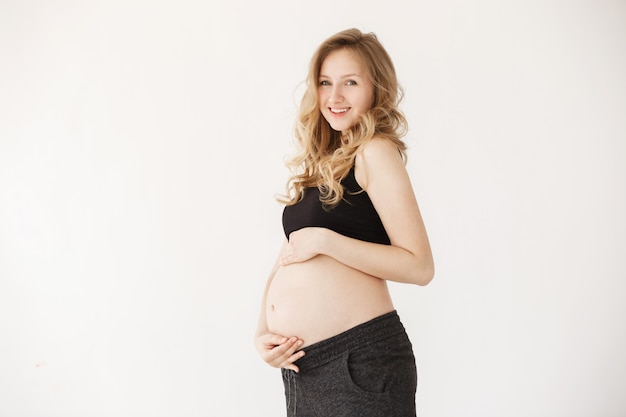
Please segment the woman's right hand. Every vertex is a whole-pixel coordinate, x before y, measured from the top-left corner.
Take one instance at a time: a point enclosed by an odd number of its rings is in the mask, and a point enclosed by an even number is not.
[[[305,352],[301,350],[296,351],[304,342],[295,336],[290,338],[270,333],[265,333],[255,337],[254,344],[262,359],[272,367],[290,369],[299,373],[299,368],[293,363],[297,360],[304,356]]]

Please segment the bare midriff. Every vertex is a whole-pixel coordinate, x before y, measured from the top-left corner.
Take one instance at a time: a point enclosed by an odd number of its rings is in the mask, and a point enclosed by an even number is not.
[[[304,346],[310,345],[333,336],[383,314],[392,311],[394,307],[385,281],[349,267],[328,256],[318,255],[310,260],[281,267],[277,270],[268,289],[266,300],[266,318],[269,331],[287,337],[296,336],[304,341]]]

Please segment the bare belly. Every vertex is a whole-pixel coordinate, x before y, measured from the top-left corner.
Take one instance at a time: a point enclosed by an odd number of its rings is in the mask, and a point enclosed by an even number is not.
[[[394,309],[385,281],[360,272],[325,256],[318,256],[308,261],[279,268],[272,280],[267,294],[266,319],[270,332],[289,337],[294,336],[301,338],[306,346],[333,336]]]

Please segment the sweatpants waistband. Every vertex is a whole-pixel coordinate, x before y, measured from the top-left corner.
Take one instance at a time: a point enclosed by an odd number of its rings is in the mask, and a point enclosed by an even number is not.
[[[360,324],[337,335],[313,344],[304,348],[306,355],[296,361],[295,364],[299,367],[301,371],[314,368],[323,364],[345,352],[363,345],[380,341],[399,334],[406,334],[405,329],[396,310],[390,312],[374,318],[364,323]]]

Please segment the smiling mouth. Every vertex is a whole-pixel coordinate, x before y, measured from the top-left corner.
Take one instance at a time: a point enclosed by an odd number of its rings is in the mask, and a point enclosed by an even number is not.
[[[340,108],[342,109],[336,108],[329,108],[330,112],[334,114],[342,114],[347,112],[350,108]]]

